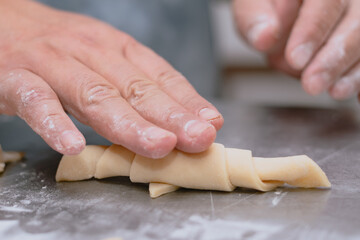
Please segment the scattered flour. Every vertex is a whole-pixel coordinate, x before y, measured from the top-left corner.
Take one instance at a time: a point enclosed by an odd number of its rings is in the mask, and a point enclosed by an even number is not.
[[[208,240],[213,239],[252,239],[257,240],[268,239],[272,235],[282,230],[283,227],[280,225],[260,223],[259,222],[255,223],[248,221],[236,221],[220,219],[212,220],[202,217],[198,215],[193,215],[187,221],[183,223],[181,227],[174,231],[171,235],[170,239],[204,239]]]

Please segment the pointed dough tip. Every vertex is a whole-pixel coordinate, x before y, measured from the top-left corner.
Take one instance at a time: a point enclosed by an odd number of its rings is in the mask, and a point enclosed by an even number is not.
[[[160,196],[168,193],[173,192],[179,189],[179,187],[174,185],[163,183],[155,183],[153,182],[149,184],[149,190],[151,199],[152,198],[156,198]]]

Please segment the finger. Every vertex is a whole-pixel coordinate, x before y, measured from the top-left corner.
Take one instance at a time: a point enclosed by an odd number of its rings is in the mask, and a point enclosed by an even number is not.
[[[2,72],[0,75],[0,102],[5,102],[5,107],[9,113],[17,113],[18,116],[25,120],[30,127],[37,133],[55,150],[63,154],[78,154],[85,148],[85,140],[83,136],[78,130],[70,119],[65,113],[57,96],[47,83],[38,76],[24,69],[18,69],[6,73]]]
[[[319,51],[303,74],[302,79],[305,90],[311,94],[319,94],[327,89],[356,63],[359,59],[360,53],[360,49],[358,46],[360,39],[360,24],[358,18],[360,11],[360,1],[353,1],[357,4],[349,8],[349,12],[338,26],[328,41]]]
[[[291,75],[295,77],[300,77],[300,72],[292,68],[288,63],[285,58],[285,47],[292,28],[294,23],[296,19],[301,5],[301,1],[276,0],[272,0],[277,15],[281,26],[281,37],[274,46],[272,50],[268,53],[267,57],[269,65],[274,68],[281,71]]]
[[[92,53],[86,58],[88,63],[92,68],[114,84],[119,89],[122,96],[139,114],[147,120],[155,124],[176,134],[177,138],[177,148],[187,152],[200,152],[205,150],[214,142],[216,135],[216,130],[211,124],[201,119],[190,112],[160,89],[156,83],[148,78],[146,75],[118,54],[108,54],[104,57],[99,55],[95,57],[96,53]],[[107,64],[102,63],[107,62]]]
[[[47,79],[51,86],[58,94],[68,111],[82,122],[91,126],[100,134],[115,144],[119,144],[143,156],[154,158],[160,158],[165,156],[175,147],[176,141],[176,136],[172,133],[158,127],[142,118],[120,95],[119,91],[111,84],[99,75],[80,63],[71,58],[62,58],[48,52],[42,61],[48,63],[46,67],[37,67],[39,63],[34,64],[37,68],[40,75]],[[51,61],[45,61],[50,57]]]
[[[140,69],[148,76],[157,83],[162,90],[182,106],[195,115],[200,117],[200,118],[209,122],[218,130],[222,127],[224,121],[222,116],[216,108],[210,103],[198,94],[184,76],[177,71],[168,63],[150,49],[134,41],[130,41],[126,46],[124,52],[125,57],[134,65],[139,69]]]
[[[274,44],[270,53],[272,54],[281,52],[283,54],[289,37],[293,26],[298,15],[299,10],[301,5],[301,1],[299,0],[291,0],[293,1],[285,0],[272,0],[275,11],[280,25],[280,32],[281,32],[279,40]]]
[[[346,9],[348,0],[321,0],[315,1],[309,0],[305,0],[300,10],[300,12],[292,31],[286,49],[286,59],[292,67],[298,70],[302,70],[309,62],[316,52],[326,40]]]
[[[355,94],[360,91],[360,63],[359,63],[351,69],[348,73],[343,76],[330,88],[329,93],[334,99],[341,100],[347,99],[351,97]]]
[[[273,47],[276,43],[280,37],[280,24],[277,17],[272,1],[266,0],[234,0],[233,5],[234,12],[235,16],[235,20],[240,32],[249,43],[258,50],[263,51],[267,51]]]
[[[284,54],[283,52],[279,52],[277,53],[273,53],[268,55],[267,58],[270,68],[271,67],[275,69],[279,70],[292,76],[298,78],[300,78],[301,74],[301,72],[297,70],[295,70],[290,66],[289,65],[284,56]]]

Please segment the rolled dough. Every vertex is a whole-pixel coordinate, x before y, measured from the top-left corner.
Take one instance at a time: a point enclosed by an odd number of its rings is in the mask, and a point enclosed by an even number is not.
[[[307,188],[324,187],[330,187],[331,185],[326,175],[314,161],[305,155],[277,158],[253,158],[251,151],[231,148],[226,148],[221,144],[214,143],[209,149],[201,153],[191,154],[175,150],[162,159],[151,159],[135,154],[120,146],[114,145],[109,147],[99,146],[87,146],[83,152],[75,156],[64,156],[59,165],[56,176],[56,181],[76,181],[94,177],[99,179],[116,176],[129,176],[132,182],[149,183],[150,196],[154,198],[167,193],[175,191],[180,187],[187,188],[226,191],[231,191],[238,187],[252,188],[262,191],[268,191],[286,183],[294,186]]]

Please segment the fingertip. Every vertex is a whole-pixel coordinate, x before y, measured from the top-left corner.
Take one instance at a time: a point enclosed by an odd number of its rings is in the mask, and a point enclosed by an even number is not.
[[[216,138],[216,130],[214,126],[209,124],[209,127],[204,130],[199,136],[197,139],[194,151],[195,152],[202,152],[208,149],[215,140]]]
[[[224,123],[224,119],[222,115],[220,115],[219,118],[214,119],[207,121],[210,123],[215,127],[216,131],[219,131],[222,127]]]
[[[198,115],[199,115],[200,118],[208,122],[214,126],[217,131],[221,128],[224,122],[223,116],[216,110],[209,108],[204,108],[200,110]]]
[[[169,131],[156,127],[149,127],[144,131],[142,135],[143,137],[142,142],[143,148],[139,153],[144,156],[151,158],[156,159],[162,158],[169,154],[175,147],[177,142],[177,138],[175,134]]]
[[[312,75],[311,76],[303,78],[302,83],[304,90],[309,94],[315,96],[320,94],[330,87],[330,75],[327,73],[322,73],[318,74]]]
[[[307,43],[300,44],[290,50],[286,49],[285,57],[290,66],[296,70],[300,70],[304,69],[311,59],[313,55],[315,45],[311,42],[307,42]]]
[[[248,40],[252,46],[256,49],[260,51],[268,51],[274,47],[276,43],[280,38],[280,28],[278,23],[276,19],[275,18],[271,18],[267,16],[259,16],[255,23],[250,27],[247,33],[247,36]]]
[[[184,141],[178,142],[177,148],[183,151],[190,153],[198,153],[206,150],[214,141],[216,137],[216,130],[214,126],[208,122],[196,120],[190,120],[184,125],[184,130],[187,136]]]
[[[305,91],[307,93],[312,96],[317,96],[317,95],[321,94],[322,90],[321,89],[316,82],[314,83],[310,81],[306,81],[308,82],[303,82],[302,84],[303,88]]]
[[[353,95],[354,91],[354,86],[349,82],[345,80],[340,80],[340,81],[330,88],[329,91],[330,96],[336,100],[344,100],[349,98]]]
[[[86,141],[84,137],[80,132],[72,130],[66,130],[61,134],[60,139],[60,144],[55,144],[55,150],[56,150],[65,155],[75,155],[81,153],[82,150],[84,150],[86,143]]]

